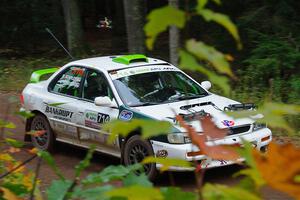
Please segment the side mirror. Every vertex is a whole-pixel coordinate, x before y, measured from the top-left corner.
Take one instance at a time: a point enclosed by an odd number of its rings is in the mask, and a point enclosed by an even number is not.
[[[105,97],[96,97],[94,101],[94,102],[96,106],[111,107],[117,107],[117,106],[116,102],[111,100],[108,96],[103,96]]]
[[[209,90],[212,86],[211,82],[209,81],[205,81],[201,82],[201,85],[204,89]]]

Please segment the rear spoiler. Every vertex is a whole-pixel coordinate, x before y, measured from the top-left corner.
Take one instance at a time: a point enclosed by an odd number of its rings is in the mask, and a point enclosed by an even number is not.
[[[59,68],[47,68],[49,69],[44,69],[35,71],[33,72],[30,79],[30,83],[36,83],[40,82],[40,78],[45,75],[48,74],[52,74],[56,72]]]

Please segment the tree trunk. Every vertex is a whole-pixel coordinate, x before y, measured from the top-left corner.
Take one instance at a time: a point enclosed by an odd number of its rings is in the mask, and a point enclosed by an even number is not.
[[[179,43],[180,39],[179,30],[176,26],[171,26],[169,29],[169,51],[170,63],[175,64],[173,65],[178,65],[178,59],[179,61],[178,55]],[[174,7],[177,8],[178,8],[179,1],[177,0],[169,0],[169,5]]]
[[[145,37],[143,28],[144,24],[145,14],[145,1],[141,0],[123,0],[124,4],[124,11],[126,23],[127,37],[128,45],[128,49],[129,53],[140,53],[144,54],[145,52]]]
[[[71,54],[78,54],[82,53],[83,49],[83,32],[81,16],[79,8],[78,1],[76,0],[62,0],[62,4],[64,13],[65,22],[67,37],[68,48]]]

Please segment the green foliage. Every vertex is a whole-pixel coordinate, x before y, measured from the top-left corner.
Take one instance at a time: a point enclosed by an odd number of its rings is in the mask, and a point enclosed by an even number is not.
[[[49,187],[46,192],[47,194],[47,199],[50,200],[63,200],[63,199],[67,193],[69,188],[71,187],[72,183],[70,180],[54,180]]]
[[[298,115],[300,112],[300,106],[298,105],[291,105],[279,103],[269,102],[267,101],[261,106],[256,110],[248,111],[231,112],[227,112],[228,114],[233,116],[236,117],[249,117],[254,116],[258,114],[263,114],[263,118],[257,119],[257,123],[258,122],[266,123],[269,126],[275,128],[279,128],[287,130],[290,133],[294,133],[294,131],[291,127],[286,120],[286,115]]]
[[[132,120],[127,122],[127,121],[114,120],[105,124],[103,127],[103,130],[109,132],[110,134],[109,138],[109,142],[111,142],[115,140],[116,136],[120,135],[125,137],[132,132],[138,129],[140,129],[142,134],[142,138],[147,138],[158,135],[170,133],[172,126],[169,122],[165,121],[162,122],[153,120],[134,119]],[[154,130],[153,127],[157,127]]]
[[[205,185],[203,189],[203,195],[204,199],[217,200],[245,200],[243,199],[252,200],[260,200],[261,198],[250,192],[246,190],[239,187],[229,187],[224,185],[214,184],[208,184],[210,183],[206,184]]]
[[[198,0],[197,12],[207,21],[213,21],[217,23],[227,29],[227,30],[233,37],[236,40],[238,48],[241,49],[242,47],[238,31],[237,27],[235,25],[230,19],[227,15],[215,12],[209,9],[206,9],[204,8],[207,2],[208,1]]]
[[[91,200],[109,200],[110,198],[105,195],[105,193],[113,189],[113,186],[109,185],[103,185],[105,186],[101,186],[90,188],[85,189],[83,188],[79,188],[78,186],[77,190],[76,188],[72,195],[72,199],[76,199]]]
[[[229,95],[230,91],[229,79],[225,76],[222,76],[218,75],[214,72],[205,68],[203,65],[199,64],[194,56],[190,54],[185,51],[181,50],[179,54],[181,58],[180,63],[181,69],[191,70],[198,71],[208,77],[210,81],[223,90],[226,95]]]
[[[173,25],[178,27],[179,28],[183,28],[184,25],[186,20],[184,12],[171,6],[164,6],[166,7],[159,8],[152,11],[147,17],[149,21],[145,26],[144,28],[147,37],[146,42],[147,47],[151,50],[153,49],[153,45],[156,38],[160,33],[166,31],[168,27],[168,26]]]
[[[83,178],[82,182],[84,185],[91,184],[100,183],[104,183],[109,182],[115,180],[122,180],[129,174],[134,171],[141,169],[143,167],[139,164],[135,164],[137,165],[133,165],[126,167],[122,165],[116,166],[110,166],[98,173],[94,173],[89,175],[84,179]]]
[[[151,187],[153,186],[152,182],[150,182],[145,174],[143,173],[139,175],[137,175],[131,172],[123,181],[123,185],[126,187],[134,185],[138,185],[146,187]]]
[[[5,121],[1,119],[0,120],[0,128],[15,129],[16,127],[14,123]]]
[[[16,148],[20,148],[24,146],[24,143],[21,141],[16,140],[11,138],[5,138],[6,143],[10,145],[11,146],[15,147]]]
[[[84,169],[90,165],[90,161],[92,158],[94,152],[96,148],[96,147],[97,146],[93,145],[91,146],[90,146],[89,150],[85,158],[81,161],[80,162],[79,164],[75,166],[75,177],[79,177],[81,173]]]
[[[189,162],[181,159],[169,158],[165,158],[151,157],[147,157],[141,162],[144,164],[153,163],[157,163],[162,165],[162,168],[161,166],[160,171],[164,171],[168,170],[171,166],[174,166],[186,168],[191,168],[192,166],[193,165]]]
[[[216,50],[214,47],[206,45],[206,44],[200,41],[198,41],[198,42],[193,39],[186,41],[186,48],[189,52],[200,60],[206,61],[212,65],[218,72],[226,74],[233,77],[233,73],[232,72],[229,64],[224,54]]]
[[[28,119],[34,116],[34,114],[32,112],[28,111],[19,111],[15,113],[15,114],[20,116],[26,119]]]
[[[106,193],[107,196],[112,197],[121,197],[125,198],[129,200],[141,200],[139,199],[148,200],[163,200],[164,198],[159,189],[152,187],[137,185],[133,185],[128,187],[116,188],[111,190]]]
[[[194,200],[198,199],[196,194],[195,193],[182,191],[180,188],[172,187],[165,187],[167,188],[162,188],[160,189],[162,194],[163,195],[165,200]]]
[[[46,161],[48,165],[52,168],[58,177],[60,177],[61,180],[65,180],[65,179],[61,172],[57,166],[53,158],[48,152],[44,151],[38,151],[37,155]]]

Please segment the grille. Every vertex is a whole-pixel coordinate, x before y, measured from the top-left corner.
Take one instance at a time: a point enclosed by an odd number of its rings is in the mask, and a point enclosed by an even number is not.
[[[249,123],[248,125],[246,125],[235,127],[229,128],[227,136],[228,135],[233,135],[247,132],[249,131],[251,127]]]

